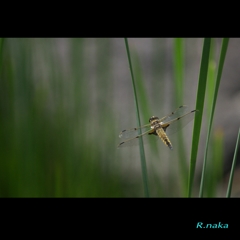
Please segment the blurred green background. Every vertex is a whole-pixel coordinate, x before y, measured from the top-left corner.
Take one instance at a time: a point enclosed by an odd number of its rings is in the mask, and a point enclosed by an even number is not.
[[[143,187],[138,147],[117,149],[119,132],[123,129],[136,127],[135,107],[129,68],[124,39],[85,39],[56,38],[52,39],[36,38],[0,39],[0,127],[0,197],[143,197]],[[185,80],[184,87],[184,102],[177,103],[175,94],[174,73],[174,39],[128,39],[139,93],[141,100],[142,125],[148,123],[149,117],[153,115],[164,116],[182,104],[189,104],[189,110],[194,110],[195,104],[196,92],[201,55],[202,39],[185,39],[184,44],[184,62],[182,69]],[[191,138],[192,122],[183,130],[185,137],[185,158],[179,162],[178,137],[171,138],[175,151],[171,152],[161,142],[146,144],[147,168],[149,181],[150,197],[167,197],[182,196],[186,189],[186,177],[190,155],[189,148]]]

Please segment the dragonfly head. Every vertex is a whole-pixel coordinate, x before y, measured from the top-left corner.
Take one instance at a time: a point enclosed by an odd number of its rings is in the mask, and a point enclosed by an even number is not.
[[[160,119],[158,117],[152,116],[149,120],[150,123],[155,120]]]

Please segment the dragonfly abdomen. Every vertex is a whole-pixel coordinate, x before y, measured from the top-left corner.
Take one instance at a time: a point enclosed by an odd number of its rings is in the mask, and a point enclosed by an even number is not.
[[[156,131],[161,140],[163,141],[165,145],[169,147],[171,149],[173,149],[172,145],[170,141],[163,128],[161,127],[157,129],[156,130]]]

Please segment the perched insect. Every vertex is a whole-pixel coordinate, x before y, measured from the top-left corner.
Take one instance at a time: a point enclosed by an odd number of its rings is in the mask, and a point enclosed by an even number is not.
[[[149,120],[149,124],[144,125],[138,128],[128,129],[130,130],[124,130],[120,133],[119,137],[125,140],[118,145],[118,148],[130,145],[134,142],[139,138],[143,136],[150,135],[155,135],[159,137],[164,143],[167,146],[171,149],[173,149],[172,145],[168,137],[168,135],[169,135],[176,132],[186,125],[188,123],[194,119],[195,113],[199,110],[193,110],[189,112],[187,112],[187,106],[183,105],[178,108],[170,114],[160,119],[158,117],[152,116]],[[141,129],[143,133],[139,135],[139,129]]]

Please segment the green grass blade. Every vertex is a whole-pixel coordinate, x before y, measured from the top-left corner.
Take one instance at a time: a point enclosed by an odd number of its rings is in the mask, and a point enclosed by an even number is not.
[[[175,39],[174,40],[174,54],[173,58],[174,62],[174,76],[175,94],[176,98],[175,100],[176,104],[174,105],[179,106],[184,104],[183,99],[184,93],[183,89],[184,83],[184,40],[181,38],[177,38]],[[188,169],[186,158],[186,151],[184,143],[184,139],[183,132],[181,131],[177,134],[178,136],[178,144],[179,166],[179,171],[181,178],[181,182],[182,194],[183,196],[187,196],[188,179],[187,175]]]
[[[207,155],[209,143],[210,136],[214,114],[218,92],[219,87],[222,73],[223,68],[226,54],[227,50],[228,44],[229,39],[227,38],[225,39],[223,39],[221,52],[219,61],[219,65],[217,75],[216,83],[214,91],[213,101],[211,106],[210,115],[209,125],[207,135],[206,145],[205,149],[203,165],[201,181],[200,188],[199,197],[203,197],[203,193],[204,181],[205,171],[207,159]]]
[[[237,141],[235,149],[234,156],[232,164],[232,168],[231,169],[229,181],[228,186],[226,197],[228,197],[229,198],[231,194],[232,186],[233,179],[234,175],[234,171],[236,163],[237,155],[239,144],[240,133],[240,129],[239,127],[238,138],[237,136]]]
[[[223,155],[224,143],[224,138],[223,131],[220,127],[214,131],[213,138],[213,142],[212,161],[210,165],[210,169],[208,166],[207,168],[207,172],[206,176],[207,176],[209,180],[208,182],[207,195],[209,197],[214,197],[216,196],[217,186],[223,175],[223,159],[224,153]]]
[[[145,83],[144,85],[143,75],[141,71],[141,67],[139,59],[135,51],[134,54],[132,54],[134,62],[135,76],[136,81],[136,85],[137,89],[135,90],[140,94],[137,96],[141,96],[142,97],[138,98],[138,102],[143,116],[145,120],[146,123],[152,114],[151,105],[149,101],[149,99],[147,95],[146,88]],[[152,149],[155,153],[158,153],[159,147],[158,149],[157,141],[156,141],[152,138],[151,138],[148,140],[152,143],[150,145]]]
[[[175,84],[176,92],[175,90],[176,96],[176,100],[177,104],[181,103],[182,105],[183,97],[183,91],[184,73],[184,64],[183,43],[183,39],[179,38],[176,38],[174,42],[174,69],[175,75],[174,73]]]
[[[198,88],[197,96],[196,109],[200,112],[196,116],[194,121],[194,125],[192,141],[192,148],[191,153],[190,166],[188,184],[188,197],[192,196],[191,195],[192,188],[195,170],[197,154],[200,135],[200,134],[204,104],[204,101],[206,89],[207,76],[208,70],[209,60],[209,56],[211,43],[211,39],[209,38],[205,38],[204,40],[202,56],[200,70]]]
[[[144,149],[143,142],[142,138],[139,138],[140,154],[141,162],[142,174],[143,178],[144,192],[146,197],[149,197],[148,178],[147,175],[147,169],[146,164],[145,153]],[[139,111],[137,94],[134,77],[133,71],[130,54],[127,37],[126,39],[125,37],[125,42],[127,53],[129,64],[131,74],[133,90],[134,92],[134,96],[136,108],[137,126],[140,126],[141,124]],[[141,134],[141,129],[138,131],[140,131],[139,134]]]

